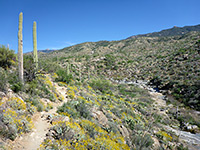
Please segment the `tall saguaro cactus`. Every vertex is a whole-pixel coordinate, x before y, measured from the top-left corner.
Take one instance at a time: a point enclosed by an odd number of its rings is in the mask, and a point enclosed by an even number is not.
[[[36,27],[36,23],[34,20],[33,27],[33,57],[36,68],[37,71],[38,68],[38,61],[37,48],[37,40]]]
[[[19,20],[18,35],[18,60],[19,78],[20,82],[24,83],[23,82],[24,80],[23,77],[23,48],[22,33],[22,29],[23,19],[23,15],[22,11],[19,15]]]

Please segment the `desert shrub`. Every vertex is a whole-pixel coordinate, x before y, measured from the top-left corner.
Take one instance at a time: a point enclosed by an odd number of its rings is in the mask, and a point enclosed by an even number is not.
[[[173,140],[173,138],[170,134],[170,133],[163,131],[158,131],[156,134],[156,135],[160,141],[162,141],[164,143],[168,143],[169,141],[172,142]]]
[[[26,55],[25,54],[23,63],[24,69],[24,77],[25,81],[29,82],[35,79],[36,77],[36,73],[37,73],[34,61],[33,62],[33,58],[32,55]]]
[[[86,120],[82,120],[78,123],[74,122],[69,122],[59,121],[55,123],[51,130],[52,130],[54,136],[52,137],[55,139],[47,139],[42,143],[40,148],[41,150],[50,149],[76,149],[78,150],[85,149],[127,149],[127,150],[131,149],[127,146],[129,145],[124,144],[125,142],[124,138],[119,134],[109,133],[102,129],[97,125],[90,121]]]
[[[47,105],[45,109],[46,113],[47,112],[51,109],[53,109],[53,105],[52,107],[51,103],[47,103]]]
[[[0,91],[6,91],[7,87],[7,75],[5,70],[4,69],[0,67]]]
[[[80,124],[75,123],[77,122],[71,122],[59,121],[53,124],[56,124],[50,129],[53,130],[55,132],[54,137],[56,139],[69,140],[79,138],[77,137],[81,136],[81,129],[79,125]]]
[[[134,130],[135,124],[135,120],[134,122],[131,118],[127,118],[125,121],[128,126],[131,130]]]
[[[109,69],[118,69],[116,67],[118,66],[115,66],[115,57],[112,55],[108,54],[106,55],[105,56],[105,64],[108,70]]]
[[[9,86],[14,92],[18,92],[22,90],[23,86],[19,81],[19,79],[17,75],[17,71],[13,70],[11,71],[7,71],[3,68],[0,67],[0,90],[2,91],[6,91],[8,88]]]
[[[131,140],[133,144],[134,149],[147,150],[151,149],[152,146],[154,142],[153,141],[153,140],[149,134],[148,134],[142,133],[144,134],[133,134],[131,138]]]
[[[5,102],[0,103],[0,133],[2,136],[10,139],[13,140],[18,136],[16,135],[20,135],[23,133],[29,132],[33,127],[32,121],[30,116],[25,103],[22,99],[16,97],[12,97]]]
[[[52,82],[51,82],[49,77],[46,77],[41,75],[35,78],[35,79],[31,81],[26,83],[24,87],[24,91],[30,95],[30,97],[37,96],[35,97],[40,97],[50,99],[50,100],[55,102],[57,100],[61,100],[64,98],[62,97],[61,97],[53,86]]]
[[[15,64],[16,58],[15,54],[13,50],[9,50],[9,48],[6,48],[6,47],[2,45],[1,47],[0,45],[0,67],[3,67],[5,69],[10,68],[12,64],[13,66],[14,62]]]
[[[61,68],[58,64],[57,62],[52,62],[51,60],[43,59],[38,62],[39,64],[38,65],[38,69],[44,72],[49,73],[54,73],[58,71],[56,70],[59,70]]]
[[[114,87],[112,83],[108,80],[102,79],[103,78],[100,78],[96,79],[92,79],[89,81],[89,85],[95,90],[98,90],[105,94],[106,93],[112,93],[112,91],[111,91]]]
[[[177,145],[177,150],[188,150],[188,147],[186,147],[182,144],[181,143],[178,147]]]
[[[23,86],[21,82],[19,80],[18,74],[17,70],[13,70],[11,71],[7,71],[7,78],[9,85],[9,86],[13,91],[17,93],[18,92],[23,90]]]
[[[62,82],[70,83],[73,78],[72,74],[67,72],[68,71],[64,69],[60,69],[55,73],[59,76],[55,79],[57,80],[55,81]]]
[[[127,85],[121,84],[118,86],[120,95],[127,95],[131,97],[135,97],[136,95],[134,91],[130,88],[131,89],[127,89]]]
[[[82,118],[91,119],[91,113],[89,108],[91,107],[83,100],[74,100],[63,104],[62,106],[58,108],[57,112],[60,114],[64,114],[65,116],[65,114],[69,115],[73,118],[77,118],[82,117]]]
[[[188,85],[181,84],[183,85],[178,85],[177,87],[173,89],[173,93],[172,93],[174,97],[180,101],[182,101],[185,105],[189,106],[198,110],[200,110],[200,99],[199,101],[200,97],[200,81],[198,81],[192,85],[188,86]]]
[[[35,96],[31,97],[25,101],[29,103],[30,103],[33,107],[34,105],[38,112],[39,112],[43,111],[45,108],[44,104],[43,104],[39,98],[40,97]],[[33,109],[32,111],[34,111]]]
[[[19,82],[16,83],[11,86],[11,88],[12,90],[17,93],[18,92],[22,90],[22,88],[23,84]]]
[[[29,82],[28,81],[25,87],[25,91],[31,95],[38,95],[39,94],[38,87],[40,87],[39,84],[38,80],[33,80]]]

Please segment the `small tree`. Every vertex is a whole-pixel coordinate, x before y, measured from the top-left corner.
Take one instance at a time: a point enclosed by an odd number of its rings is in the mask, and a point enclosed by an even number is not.
[[[6,47],[2,45],[1,47],[0,45],[0,67],[4,68],[5,69],[12,67],[10,66],[13,65],[16,59],[16,56],[13,50],[9,50],[8,46],[6,49]]]

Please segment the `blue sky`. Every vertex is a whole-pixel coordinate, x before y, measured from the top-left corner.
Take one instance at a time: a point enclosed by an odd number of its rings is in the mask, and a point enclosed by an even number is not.
[[[80,43],[89,41],[112,40],[121,40],[133,35],[158,31],[176,26],[195,25],[200,24],[200,0],[0,0],[0,43],[5,45],[9,44],[11,49],[17,50],[18,14],[23,11],[23,34],[24,52],[32,51],[32,27],[33,21],[37,21],[37,31],[38,49],[58,49]]]

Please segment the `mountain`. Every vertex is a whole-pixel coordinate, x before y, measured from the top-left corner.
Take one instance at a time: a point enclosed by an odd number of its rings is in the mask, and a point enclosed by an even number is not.
[[[47,49],[45,50],[38,50],[38,53],[42,52],[43,53],[50,53],[56,50],[51,50]],[[25,54],[32,54],[33,52],[31,50],[30,52],[26,52]]]
[[[38,50],[38,52],[49,53],[54,51],[56,50],[51,50],[47,49],[45,50]]]
[[[199,33],[200,29],[200,24],[198,25],[193,26],[189,26],[179,27],[175,26],[172,28],[160,31],[161,32],[156,32],[145,34],[135,35],[128,38],[128,39],[132,38],[141,37],[161,37],[172,36],[183,35],[188,33],[192,31],[198,31]]]
[[[88,69],[90,70],[90,74],[100,74],[108,78],[112,78],[118,80],[126,79],[127,80],[146,80],[157,88],[169,94],[182,103],[196,109],[200,110],[200,71],[200,32],[193,31],[182,35],[154,37],[140,36],[136,38],[130,38],[119,41],[110,41],[88,42],[61,49],[63,50],[56,51],[47,55],[42,55],[43,58],[47,57],[48,60],[51,56],[54,60],[58,59],[60,64],[66,67],[66,62],[69,62],[79,68],[86,74]]]

